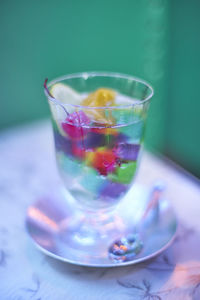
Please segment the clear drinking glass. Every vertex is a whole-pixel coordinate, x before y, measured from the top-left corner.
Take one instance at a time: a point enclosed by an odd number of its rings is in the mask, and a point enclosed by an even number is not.
[[[99,255],[102,244],[109,246],[124,233],[123,221],[116,214],[116,207],[129,190],[133,183],[140,159],[144,135],[145,123],[150,100],[153,94],[151,86],[144,81],[128,75],[100,72],[89,72],[77,74],[67,75],[52,81],[44,88],[51,110],[57,166],[64,185],[66,189],[74,201],[74,217],[71,225],[66,228],[66,240],[73,249],[84,251],[89,255]],[[91,105],[81,104],[85,98],[99,88],[110,89],[115,93],[115,103],[108,106],[98,100]],[[59,91],[58,96],[53,95],[55,85]],[[68,87],[68,92],[63,91],[63,84]]]

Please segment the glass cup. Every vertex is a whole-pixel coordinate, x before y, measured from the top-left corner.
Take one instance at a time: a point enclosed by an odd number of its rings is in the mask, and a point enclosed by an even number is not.
[[[100,255],[102,243],[108,247],[117,239],[124,234],[124,223],[116,213],[116,208],[130,189],[132,185],[139,164],[144,136],[145,123],[150,100],[153,94],[153,88],[144,81],[128,75],[100,72],[88,72],[76,74],[67,75],[52,81],[47,85],[45,80],[45,92],[50,106],[54,136],[56,160],[59,172],[64,185],[74,202],[74,216],[70,226],[65,230],[66,241],[71,245],[72,249],[84,251],[89,255]],[[115,102],[110,101],[109,106],[104,100],[104,89],[108,89],[115,98]],[[141,249],[143,244],[137,241],[137,247],[132,247],[137,254]],[[94,97],[95,101],[85,100],[90,97]],[[111,254],[117,251],[110,249]],[[93,93],[98,90],[97,94]]]

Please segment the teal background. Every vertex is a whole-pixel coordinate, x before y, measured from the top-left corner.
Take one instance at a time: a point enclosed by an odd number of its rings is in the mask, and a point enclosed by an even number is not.
[[[42,85],[45,77],[51,79],[69,73],[94,70],[114,71],[131,74],[149,81],[155,89],[155,95],[152,102],[149,114],[146,136],[146,146],[151,150],[160,152],[168,156],[196,175],[200,176],[200,160],[199,117],[200,105],[198,88],[199,84],[199,60],[200,40],[199,36],[200,20],[199,16],[200,2],[183,0],[180,7],[180,1],[164,0],[103,0],[99,1],[91,0],[46,1],[2,0],[0,4],[0,80],[1,84],[0,119],[0,129],[49,116],[49,109],[43,93]]]
[[[169,96],[166,115],[167,117],[165,126],[166,138],[165,152],[170,157],[184,167],[200,177],[200,1],[196,0],[188,1],[186,0],[180,1],[171,1],[171,45],[169,55],[169,69],[168,71],[170,80],[169,85]]]

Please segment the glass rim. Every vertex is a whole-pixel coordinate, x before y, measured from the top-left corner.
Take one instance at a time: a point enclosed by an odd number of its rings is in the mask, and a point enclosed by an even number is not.
[[[143,104],[147,102],[151,99],[154,94],[154,91],[151,85],[146,81],[137,77],[131,75],[120,73],[114,72],[92,71],[87,72],[72,73],[58,77],[50,81],[45,88],[45,84],[44,87],[44,92],[47,98],[53,102],[53,103],[61,106],[64,107],[71,106],[69,107],[89,109],[93,110],[94,109],[125,109],[134,107],[134,106]],[[134,81],[142,84],[147,87],[150,91],[150,94],[142,100],[137,99],[131,104],[122,105],[108,106],[102,106],[94,107],[76,104],[68,103],[63,103],[59,100],[52,96],[49,91],[48,88],[54,84],[62,81],[65,80],[76,78],[82,78],[87,79],[90,77],[107,77],[120,78]],[[45,83],[47,80],[46,78]]]

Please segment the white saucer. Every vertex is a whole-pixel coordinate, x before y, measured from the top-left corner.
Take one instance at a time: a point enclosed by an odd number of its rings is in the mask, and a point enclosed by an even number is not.
[[[129,265],[138,263],[154,257],[166,249],[172,242],[175,236],[177,228],[177,223],[175,215],[169,201],[163,198],[159,202],[159,206],[150,213],[143,223],[137,226],[140,232],[143,243],[143,247],[139,254],[124,261],[112,259],[109,254],[109,249],[111,245],[102,244],[100,254],[96,255],[90,252],[89,247],[86,253],[83,249],[79,249],[71,245],[63,235],[73,222],[75,222],[74,205],[71,201],[67,201],[61,192],[56,196],[54,195],[42,198],[32,205],[27,211],[26,226],[29,234],[36,245],[42,252],[56,259],[66,262],[78,265],[96,267],[113,267]],[[116,212],[124,222],[126,226],[125,232],[131,233],[135,232],[136,225],[140,219],[148,202],[150,192],[143,187],[134,185],[125,198],[117,208]]]

